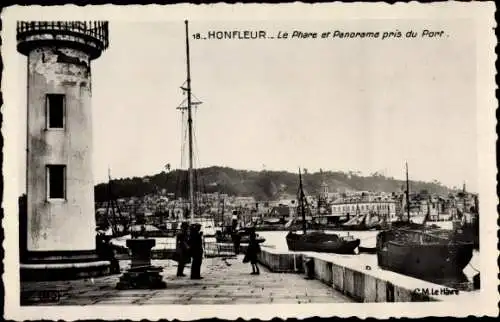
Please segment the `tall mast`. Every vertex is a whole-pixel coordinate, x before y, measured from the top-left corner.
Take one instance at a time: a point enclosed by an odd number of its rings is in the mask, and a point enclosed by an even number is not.
[[[111,171],[109,166],[108,169],[108,199],[107,203],[106,216],[109,216],[109,210],[111,210],[112,217],[113,222],[112,229],[113,234],[115,234],[119,233],[118,228],[118,222],[116,214],[115,208],[118,208],[114,195],[113,196],[112,184]],[[121,212],[120,214],[119,212],[120,216],[121,218]],[[108,221],[109,223],[109,219],[108,217]]]
[[[191,88],[190,65],[189,37],[188,25],[188,21],[185,19],[186,41],[186,51],[187,73],[187,99],[188,121],[188,133],[189,165],[189,191],[190,213],[190,217],[191,223],[194,219],[194,208],[195,204],[194,195],[194,182],[193,159],[193,146],[192,120],[191,97]]]
[[[219,204],[222,204],[222,208],[219,220],[220,223],[221,221],[224,226],[224,222],[225,206],[225,202],[224,198],[220,196],[220,192],[219,195]]]
[[[302,219],[302,227],[304,235],[306,234],[306,219],[304,203],[304,194],[303,189],[301,171],[299,167],[299,184],[300,204]]]
[[[322,214],[320,210],[322,206],[323,208],[324,206],[324,210],[326,213],[327,203],[327,186],[325,182],[323,173],[321,167],[320,169],[321,183],[320,192],[318,198],[318,213],[321,217]]]
[[[464,214],[468,211],[465,210],[467,209],[466,204],[466,184],[464,180],[462,190],[462,210]]]
[[[108,221],[108,222],[111,226],[112,232],[114,236],[116,233],[116,220],[113,209],[111,191],[111,178],[110,169],[108,165],[108,177],[107,194],[106,213],[106,217]],[[113,217],[113,223],[111,224],[109,220],[110,210]]]
[[[409,194],[410,196],[409,184],[408,167],[408,163],[406,162],[406,194],[407,212],[407,219],[409,222],[410,218],[410,199]]]

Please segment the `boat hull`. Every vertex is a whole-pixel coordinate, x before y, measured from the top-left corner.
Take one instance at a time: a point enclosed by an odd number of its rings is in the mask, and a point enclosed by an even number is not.
[[[330,224],[317,224],[313,225],[308,225],[307,228],[309,230],[319,230],[342,231],[369,231],[382,230],[382,227],[379,225],[369,227],[361,226],[345,226]],[[263,231],[280,231],[299,230],[302,228],[301,225],[294,225],[290,227],[285,227],[285,225],[275,225],[271,226],[271,225],[266,226],[263,225],[255,227],[256,231],[262,232]]]
[[[469,243],[456,241],[451,241],[439,243],[407,243],[389,238],[384,240],[387,236],[386,232],[381,232],[377,238],[377,256],[378,264],[381,268],[414,277],[426,279],[439,279],[463,275],[463,270],[471,260],[473,253],[473,243]]]
[[[456,238],[459,240],[466,242],[472,242],[474,246],[474,249],[479,250],[479,228],[477,224],[475,225],[468,224],[470,225],[465,225],[459,229],[457,233],[456,234]]]
[[[309,235],[300,235],[293,233],[289,233],[286,238],[287,246],[290,251],[310,251],[341,254],[355,254],[355,250],[360,244],[360,239],[355,239],[346,241],[339,238],[329,237],[330,236],[335,236],[337,235],[318,234],[316,240]]]

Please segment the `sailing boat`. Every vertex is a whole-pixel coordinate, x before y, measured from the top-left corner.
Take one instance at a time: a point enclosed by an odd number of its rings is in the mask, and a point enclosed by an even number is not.
[[[408,167],[406,164],[406,202],[407,218],[403,221],[403,215],[398,222],[393,222],[390,229],[380,232],[377,236],[377,256],[378,264],[381,268],[414,277],[432,280],[460,276],[463,270],[472,258],[473,243],[460,241],[444,230],[429,227],[425,227],[425,219],[423,224],[413,223],[410,220]]]
[[[195,173],[193,157],[193,126],[192,107],[202,103],[199,101],[193,101],[192,96],[191,80],[190,59],[189,34],[188,22],[186,19],[185,23],[186,39],[186,57],[187,73],[186,86],[181,86],[183,93],[187,94],[187,99],[181,103],[177,109],[183,112],[187,111],[188,140],[189,160],[188,175],[189,205],[185,214],[189,216],[189,219],[187,218],[191,224],[201,224],[201,230],[205,237],[209,237],[215,236],[215,222],[213,218],[207,218],[200,213],[195,216],[195,213],[198,208],[196,207],[195,184]]]
[[[105,212],[104,212],[107,223],[108,228],[104,233],[112,236],[117,237],[125,235],[129,232],[130,224],[130,213],[127,217],[122,213],[115,194],[113,190],[113,181],[111,177],[111,171],[108,167],[108,174],[107,197]]]
[[[335,234],[327,234],[321,231],[307,232],[306,229],[305,201],[305,195],[303,189],[301,172],[299,168],[299,208],[302,218],[302,235],[296,231],[290,230],[286,237],[287,246],[290,251],[311,251],[344,254],[354,254],[355,249],[360,245],[360,239],[355,239],[350,235],[345,237],[341,237]]]

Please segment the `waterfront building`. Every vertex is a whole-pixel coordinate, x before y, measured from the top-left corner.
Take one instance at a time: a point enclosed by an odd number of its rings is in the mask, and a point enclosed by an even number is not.
[[[336,201],[332,203],[331,208],[331,216],[337,217],[341,217],[352,216],[359,214],[361,215],[365,214],[372,213],[383,215],[388,215],[388,219],[392,221],[396,220],[398,212],[397,201],[389,199],[385,200],[372,200],[342,199]]]

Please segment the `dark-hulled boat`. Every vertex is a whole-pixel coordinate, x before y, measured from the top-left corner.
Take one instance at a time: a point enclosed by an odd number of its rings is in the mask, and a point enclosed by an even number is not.
[[[381,268],[416,277],[425,278],[442,278],[452,276],[459,276],[465,267],[471,260],[473,253],[473,243],[449,239],[450,236],[440,236],[439,231],[434,231],[398,229],[394,229],[380,232],[377,237],[377,254],[378,264]]]
[[[356,239],[349,235],[345,237],[342,237],[335,234],[329,234],[319,231],[307,232],[306,226],[305,205],[305,198],[303,190],[301,173],[299,169],[299,209],[302,216],[302,233],[290,230],[286,237],[288,249],[292,251],[310,251],[343,254],[354,254],[356,248],[360,245],[360,240]]]
[[[389,227],[384,230],[384,231],[391,230],[396,230],[409,229],[418,230],[426,228],[425,224],[419,223],[414,223],[414,222],[398,220],[387,224],[382,226],[383,227]],[[377,254],[377,251],[379,247],[379,245],[374,246],[376,247],[371,247],[359,246],[358,249],[360,253]],[[438,226],[432,225],[434,226],[426,226],[429,228],[433,228]],[[379,232],[379,234],[377,236],[381,234]]]
[[[304,235],[293,232],[289,232],[286,239],[289,250],[294,251],[311,251],[342,254],[354,254],[356,249],[360,243],[360,239],[355,239],[352,235],[341,237],[335,234],[327,234],[323,232],[318,231],[314,232],[309,232]]]
[[[479,225],[477,222],[477,218],[475,221],[471,223],[467,223],[463,224],[463,226],[458,229],[456,233],[456,238],[459,240],[466,242],[472,242],[474,246],[474,249],[479,250]]]
[[[473,243],[465,241],[458,240],[454,232],[432,227],[425,227],[425,224],[409,223],[410,213],[408,169],[406,164],[406,196],[407,222],[401,221],[397,223],[393,223],[391,228],[380,232],[377,236],[377,256],[378,264],[381,268],[422,279],[439,279],[461,275],[464,268],[471,260],[473,253]]]

